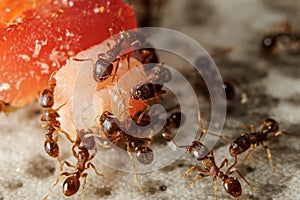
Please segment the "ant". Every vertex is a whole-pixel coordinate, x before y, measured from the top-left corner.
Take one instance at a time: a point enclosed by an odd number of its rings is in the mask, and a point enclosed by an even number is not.
[[[66,172],[62,172],[58,177],[56,181],[49,192],[43,200],[46,200],[55,187],[63,176],[67,176],[63,184],[63,192],[65,196],[71,196],[75,194],[79,190],[80,184],[80,178],[84,178],[83,186],[82,191],[80,195],[81,200],[86,185],[86,181],[88,174],[84,171],[92,167],[98,176],[104,176],[98,172],[95,166],[91,161],[95,156],[97,152],[95,140],[92,134],[93,134],[91,130],[85,131],[87,130],[77,130],[77,137],[75,142],[72,148],[73,156],[77,159],[77,163],[75,166],[65,160],[61,165],[61,169],[65,165],[75,169],[74,173]],[[94,150],[93,154],[89,153],[90,150]],[[78,148],[78,154],[75,150],[75,148]]]
[[[64,134],[68,140],[74,143],[74,142],[69,135],[69,134],[64,131],[60,128],[60,122],[56,119],[60,117],[58,113],[58,111],[61,107],[65,105],[65,104],[62,105],[56,109],[52,108],[54,104],[54,91],[56,84],[53,80],[53,78],[56,73],[55,71],[51,76],[49,80],[48,86],[42,93],[40,99],[40,105],[44,108],[44,112],[41,118],[41,122],[47,122],[41,126],[47,129],[48,133],[45,135],[46,139],[44,145],[44,149],[45,151],[50,157],[57,158],[60,164],[59,148],[58,141],[58,132],[60,132]],[[55,134],[55,138],[53,138],[54,133]]]
[[[117,73],[119,65],[120,58],[118,58],[118,56],[121,52],[122,50],[131,45],[134,45],[134,43],[138,43],[139,36],[138,33],[131,31],[122,31],[119,35],[118,39],[116,39],[116,44],[112,47],[108,44],[110,49],[104,53],[102,53],[98,54],[98,58],[96,62],[95,62],[91,59],[86,59],[72,58],[72,60],[79,61],[85,61],[90,60],[93,64],[93,77],[96,82],[100,82],[100,83],[106,80],[111,76],[112,76]],[[113,63],[115,63],[116,61],[117,65],[114,71],[113,73],[114,68]],[[127,59],[129,63],[129,58],[127,55]]]
[[[249,149],[248,153],[244,159],[244,161],[247,160],[247,159],[250,154],[255,148],[261,144],[265,149],[267,153],[267,156],[269,160],[269,163],[272,169],[272,171],[275,171],[275,168],[272,163],[272,159],[271,152],[269,148],[269,147],[264,144],[265,141],[270,140],[282,134],[287,134],[285,135],[289,134],[283,131],[279,131],[279,126],[278,122],[271,118],[267,118],[262,124],[262,128],[258,131],[256,131],[254,126],[250,124],[251,133],[245,133],[240,136],[231,143],[229,150],[231,156],[235,158],[235,164],[237,161],[237,157],[238,155],[243,153]],[[267,138],[269,134],[274,134],[271,138]]]
[[[293,49],[292,45],[296,45],[296,49],[299,49],[300,33],[294,31],[292,26],[290,22],[286,22],[282,23],[277,24],[277,31],[272,33],[267,34],[263,37],[261,46],[264,53],[276,53],[276,51],[278,51],[280,45],[292,47]]]
[[[224,140],[230,143],[229,152],[231,156],[235,158],[235,165],[237,162],[237,156],[249,150],[248,153],[244,159],[244,161],[246,161],[250,154],[255,148],[261,144],[264,148],[266,150],[268,159],[273,172],[275,171],[275,168],[272,162],[272,156],[269,147],[264,144],[265,141],[271,140],[276,137],[282,134],[288,135],[292,135],[293,134],[282,131],[279,131],[279,126],[278,122],[271,118],[267,118],[266,120],[262,122],[262,126],[260,130],[256,131],[255,127],[252,125],[249,126],[252,132],[248,133],[244,133],[233,141],[224,136],[220,136],[213,133],[208,133],[215,136],[219,137]],[[270,137],[267,137],[271,134],[274,134]]]
[[[136,100],[140,100],[144,103],[146,107],[142,113],[140,115],[137,120],[138,125],[142,120],[143,116],[150,108],[150,106],[148,102],[157,98],[160,98],[164,93],[165,95],[166,91],[162,90],[163,85],[156,83],[147,82],[143,82],[143,83],[137,85],[133,87],[130,91],[130,96],[131,98]]]
[[[107,111],[105,111],[100,117],[100,128],[107,139],[114,144],[117,144],[122,141],[125,142],[125,143],[127,147],[127,151],[132,162],[134,170],[136,174],[136,184],[137,186],[140,190],[142,192],[144,191],[140,185],[138,179],[137,171],[135,163],[132,155],[133,151],[136,155],[137,160],[141,163],[145,165],[148,165],[152,163],[154,158],[154,155],[152,150],[148,145],[151,141],[151,139],[149,138],[141,138],[132,136],[124,132],[121,126],[121,124],[119,120],[111,113]],[[147,145],[145,145],[146,142]]]
[[[217,199],[218,187],[217,178],[219,177],[223,182],[223,187],[227,193],[234,197],[239,197],[242,193],[242,187],[239,181],[235,178],[230,176],[234,171],[250,186],[249,182],[246,179],[238,170],[234,167],[236,163],[235,163],[228,168],[225,173],[221,170],[225,165],[228,166],[228,161],[226,158],[221,164],[219,168],[216,164],[213,151],[209,150],[209,148],[201,142],[200,143],[201,138],[206,132],[202,124],[200,112],[199,111],[198,118],[199,116],[199,121],[201,132],[199,140],[193,141],[191,145],[180,146],[176,143],[168,133],[162,133],[163,137],[168,141],[170,141],[174,144],[179,148],[185,148],[187,152],[191,154],[196,160],[201,161],[204,168],[197,166],[193,166],[188,169],[182,177],[184,178],[191,174],[194,170],[198,170],[198,174],[194,177],[193,181],[189,186],[193,186],[197,180],[201,177],[213,176],[213,178],[215,189],[215,199]]]

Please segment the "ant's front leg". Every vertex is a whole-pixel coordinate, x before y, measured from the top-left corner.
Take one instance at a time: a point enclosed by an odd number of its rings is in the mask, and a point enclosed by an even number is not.
[[[263,144],[265,143],[261,142],[262,145],[265,149],[267,153],[267,156],[269,160],[269,163],[272,169],[272,171],[273,173],[276,169],[273,164],[272,161],[272,157],[271,152],[268,146],[267,146]]]

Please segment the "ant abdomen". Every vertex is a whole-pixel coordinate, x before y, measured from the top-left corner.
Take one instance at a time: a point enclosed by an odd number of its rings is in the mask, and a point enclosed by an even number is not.
[[[55,158],[59,156],[59,147],[57,143],[58,142],[54,142],[56,141],[50,139],[50,140],[47,139],[44,144],[44,149],[47,154],[51,157]]]
[[[231,196],[235,197],[239,197],[242,193],[242,188],[240,183],[236,178],[230,177],[228,177],[224,179],[223,188],[224,186],[225,191],[231,195]]]
[[[137,147],[136,156],[137,160],[141,163],[145,165],[148,165],[152,163],[154,158],[153,150],[148,147],[144,147],[140,146],[142,147]]]
[[[77,176],[75,175],[69,177],[64,181],[63,186],[63,192],[65,196],[71,196],[75,194],[78,190],[80,186],[80,182]]]

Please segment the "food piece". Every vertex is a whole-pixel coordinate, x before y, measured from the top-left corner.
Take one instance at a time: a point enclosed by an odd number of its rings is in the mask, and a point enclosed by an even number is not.
[[[118,33],[122,30],[132,29],[136,27],[136,22],[132,8],[120,0],[90,0],[82,1],[78,0],[62,1],[54,1],[50,3],[32,10],[25,11],[22,15],[22,20],[18,19],[16,23],[10,25],[4,28],[0,28],[0,100],[15,107],[20,107],[28,104],[38,97],[40,92],[47,86],[48,80],[51,74],[65,64],[66,60],[70,57],[75,55],[79,52],[88,48],[93,45],[98,44],[110,36],[109,28],[112,28],[114,34]]]
[[[6,0],[1,0],[0,9],[0,22],[5,23],[12,23],[17,17],[21,17],[22,13],[27,10],[34,9],[41,6],[46,4],[50,2],[51,0]]]
[[[54,109],[64,104],[65,104],[58,112],[60,116],[61,128],[68,133],[75,139],[76,133],[76,129],[83,129],[94,128],[99,126],[98,120],[100,115],[105,111],[111,112],[123,121],[128,116],[130,111],[129,104],[133,110],[140,109],[140,103],[136,109],[130,102],[130,89],[137,84],[146,81],[146,77],[143,71],[142,64],[135,59],[130,57],[130,73],[127,59],[121,59],[116,76],[112,76],[103,82],[97,83],[93,78],[93,63],[89,60],[85,61],[67,60],[66,65],[61,68],[54,76],[56,83],[54,94]],[[87,50],[79,53],[75,58],[90,58],[95,61],[97,58],[97,54],[106,52],[109,48],[104,41],[104,43],[94,46]],[[116,66],[116,61],[114,64],[114,69]]]

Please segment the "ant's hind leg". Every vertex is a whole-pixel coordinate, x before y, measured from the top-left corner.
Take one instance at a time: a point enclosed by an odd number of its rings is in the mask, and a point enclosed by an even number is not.
[[[82,200],[83,195],[86,185],[87,180],[86,182],[87,178],[87,173],[83,173],[85,174],[82,174],[82,177],[84,180],[81,193],[80,194],[80,198],[78,199]]]
[[[136,166],[134,159],[132,155],[131,150],[128,145],[127,147],[127,151],[132,162],[133,167],[135,174],[136,184],[139,189],[143,194],[144,192],[144,190],[141,186],[139,182],[137,169]]]
[[[53,190],[63,176],[68,176],[72,174],[73,173],[64,172],[60,174],[57,178],[55,182],[48,193],[43,199],[44,200],[46,200],[48,197],[53,191]]]
[[[269,148],[269,147],[264,145],[263,142],[261,143],[262,145],[265,149],[267,153],[267,156],[269,160],[269,163],[272,169],[272,172],[276,171],[275,170],[275,168],[272,161],[272,157],[271,152]]]
[[[215,190],[215,200],[219,199],[218,198],[218,187],[217,178],[215,175],[213,179]]]

